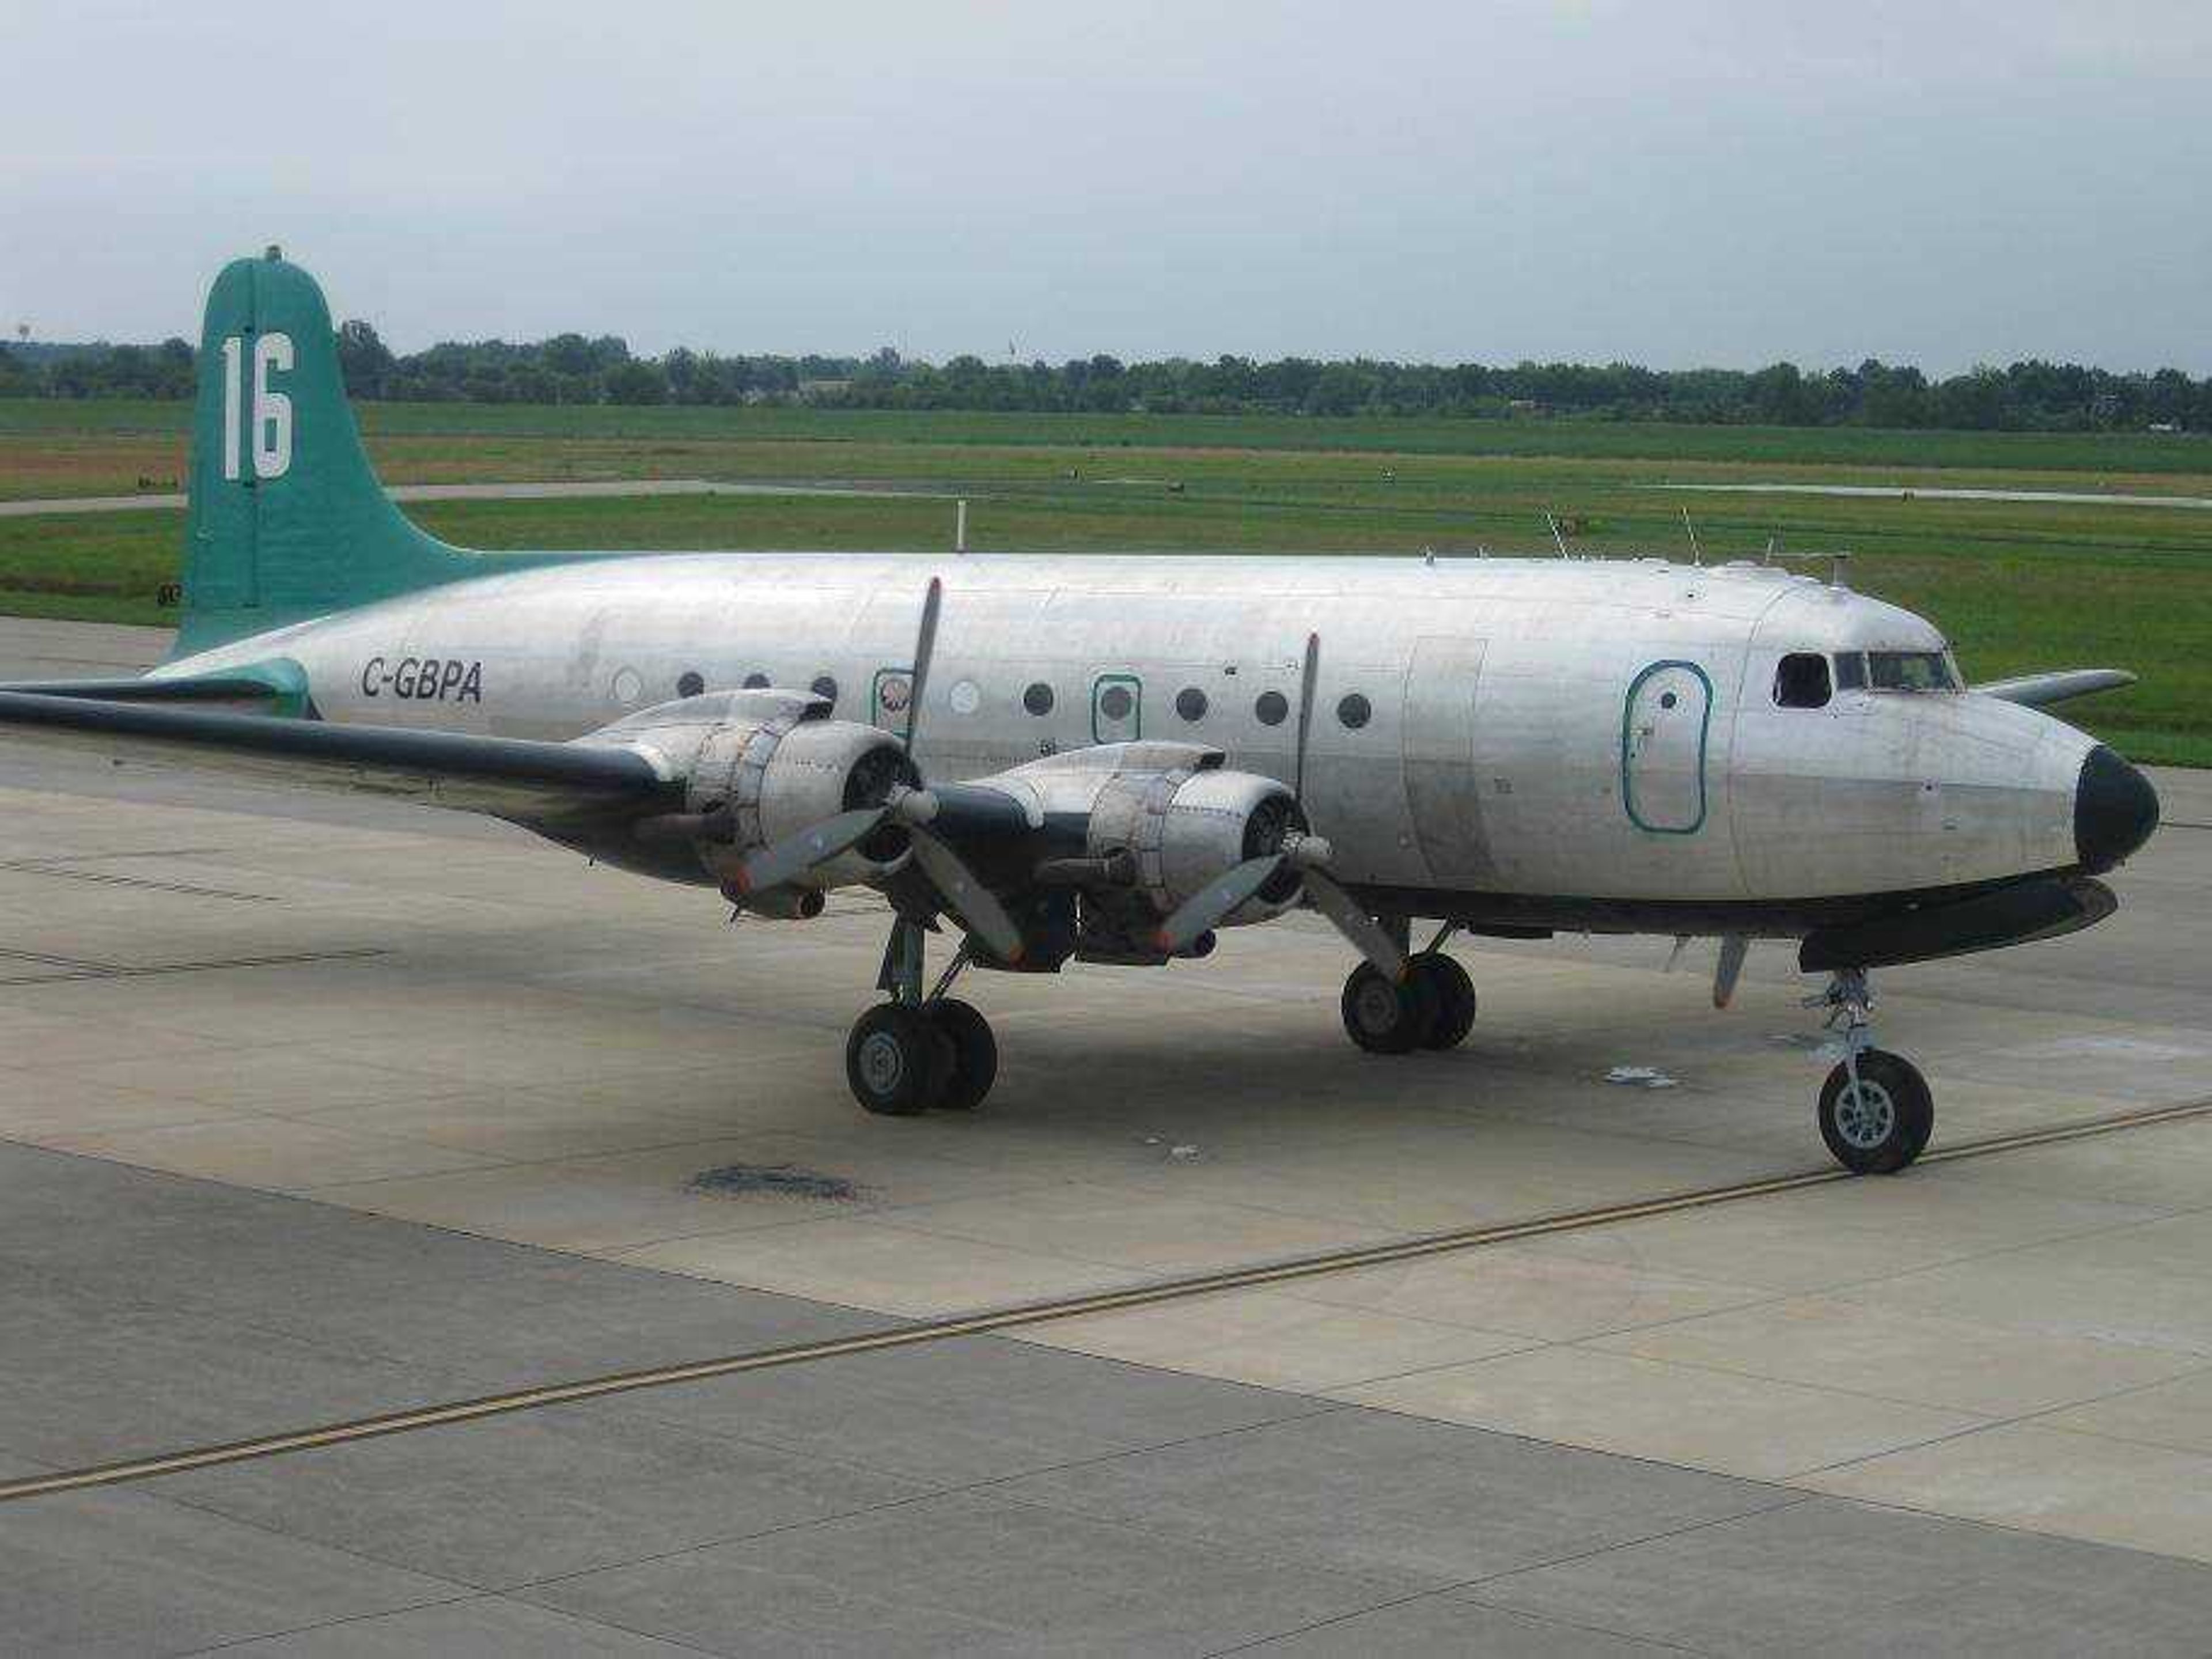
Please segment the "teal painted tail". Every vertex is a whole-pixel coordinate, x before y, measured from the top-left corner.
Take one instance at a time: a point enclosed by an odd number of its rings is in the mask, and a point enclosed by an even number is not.
[[[314,280],[271,252],[266,258],[234,261],[219,274],[207,301],[193,426],[190,511],[178,655],[205,649],[258,632],[468,575],[470,557],[418,529],[389,501],[371,469],[346,398],[328,308]]]

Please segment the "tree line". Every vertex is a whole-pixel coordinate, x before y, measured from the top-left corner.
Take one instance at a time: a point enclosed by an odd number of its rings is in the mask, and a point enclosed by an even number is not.
[[[1527,416],[1779,425],[2020,430],[2212,429],[2212,376],[2197,380],[2174,368],[2135,374],[2033,360],[1941,378],[1870,359],[1855,368],[1656,370],[1626,363],[1418,364],[1373,360],[1182,358],[1128,363],[1105,354],[1059,362],[991,362],[968,354],[936,364],[883,349],[866,357],[720,354],[678,347],[658,357],[635,356],[620,337],[565,333],[537,343],[446,342],[414,354],[393,354],[367,321],[349,320],[338,328],[338,351],[349,396],[362,400],[629,405],[786,403],[881,410],[1503,418]],[[173,337],[157,345],[0,345],[0,397],[189,397],[193,388],[195,349]]]

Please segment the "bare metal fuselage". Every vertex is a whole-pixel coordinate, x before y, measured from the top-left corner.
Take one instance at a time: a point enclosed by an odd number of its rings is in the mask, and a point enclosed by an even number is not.
[[[1348,883],[1424,897],[1425,913],[1623,927],[1729,926],[1788,933],[1862,900],[1993,884],[2075,865],[2075,792],[2092,740],[2047,715],[1975,694],[1838,691],[1823,708],[1779,707],[1772,686],[1784,653],[1943,648],[1933,626],[1897,608],[1765,567],[1576,561],[726,554],[588,560],[457,582],[249,639],[167,665],[164,674],[195,674],[283,655],[303,668],[325,720],[567,740],[698,688],[834,686],[837,717],[901,729],[917,612],[932,575],[944,581],[944,617],[919,744],[932,776],[970,778],[1102,741],[1166,738],[1222,749],[1231,767],[1286,779],[1291,764],[1301,657],[1309,634],[1322,641],[1305,798]]]

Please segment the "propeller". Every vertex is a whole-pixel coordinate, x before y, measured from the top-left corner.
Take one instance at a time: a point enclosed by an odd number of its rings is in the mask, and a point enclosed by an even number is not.
[[[1712,989],[1712,1002],[1717,1009],[1725,1010],[1731,1003],[1747,959],[1750,942],[1747,935],[1738,933],[1721,934]],[[1678,935],[1662,971],[1672,973],[1686,952],[1692,935]]]
[[[1717,1009],[1726,1009],[1732,1000],[1747,958],[1750,942],[1747,934],[1729,933],[1722,936],[1712,993],[1713,1006]]]
[[[1403,979],[1408,963],[1406,952],[1357,899],[1325,872],[1334,850],[1328,840],[1293,827],[1273,850],[1241,862],[1194,894],[1165,919],[1155,934],[1154,945],[1168,955],[1180,954],[1285,871],[1295,871],[1305,898],[1380,972],[1395,983]],[[1304,821],[1303,794],[1320,650],[1318,633],[1309,634],[1303,661],[1291,791],[1299,821]]]
[[[1022,932],[1002,904],[946,842],[927,827],[938,817],[943,803],[924,781],[916,786],[894,781],[881,805],[844,811],[745,856],[725,884],[736,899],[786,884],[852,848],[886,823],[896,823],[907,830],[917,863],[945,902],[1003,962],[1018,961],[1025,949]],[[906,725],[902,741],[910,764],[941,611],[942,580],[933,577],[927,591],[913,659]],[[913,775],[921,778],[917,763]]]

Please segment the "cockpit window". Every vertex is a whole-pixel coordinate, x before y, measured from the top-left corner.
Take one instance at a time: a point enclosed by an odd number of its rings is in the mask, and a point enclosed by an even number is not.
[[[1874,690],[1911,692],[1956,691],[1959,688],[1958,678],[1945,652],[1872,651],[1867,653],[1870,684]]]
[[[1840,690],[1850,691],[1863,690],[1867,684],[1867,671],[1865,653],[1858,652],[1838,653],[1835,659],[1835,678],[1837,688]]]
[[[1817,708],[1827,705],[1832,695],[1829,663],[1826,656],[1811,653],[1785,654],[1778,663],[1774,684],[1774,701],[1779,706],[1788,708]]]

